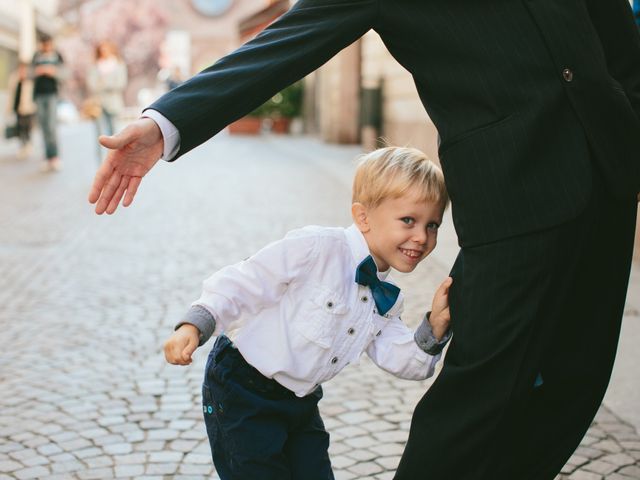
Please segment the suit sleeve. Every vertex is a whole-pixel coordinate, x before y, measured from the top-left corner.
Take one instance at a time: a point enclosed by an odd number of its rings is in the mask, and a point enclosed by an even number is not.
[[[149,107],[160,112],[176,126],[181,136],[180,148],[176,158],[184,154],[207,140],[229,124],[253,110],[282,89],[316,69],[345,47],[352,43],[373,27],[378,11],[379,0],[299,0],[291,9],[252,40],[162,97]]]
[[[639,119],[640,117],[640,33],[634,19],[633,12],[628,0],[585,0],[592,23],[597,31],[606,56],[608,69],[612,77],[620,83],[625,91]]]

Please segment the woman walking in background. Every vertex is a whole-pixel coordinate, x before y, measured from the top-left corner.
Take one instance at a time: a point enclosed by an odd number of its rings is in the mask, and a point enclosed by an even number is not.
[[[117,48],[112,42],[104,41],[98,44],[96,48],[96,61],[89,71],[87,78],[87,86],[92,99],[99,107],[100,112],[96,119],[96,124],[99,134],[113,135],[114,129],[114,120],[122,111],[124,107],[124,91],[126,87],[128,74],[126,65],[119,55]]]
[[[7,104],[7,114],[14,113],[16,118],[17,134],[21,144],[21,147],[18,153],[18,158],[25,158],[29,156],[31,152],[31,131],[33,123],[33,118],[36,111],[36,106],[33,100],[33,81],[29,78],[28,63],[20,62],[16,71],[10,76],[8,88],[9,96]]]

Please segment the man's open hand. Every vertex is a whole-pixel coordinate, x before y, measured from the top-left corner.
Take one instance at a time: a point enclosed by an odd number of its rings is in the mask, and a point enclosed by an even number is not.
[[[110,214],[114,213],[123,197],[122,205],[125,207],[131,204],[143,177],[156,163],[160,158],[163,152],[163,139],[160,129],[154,121],[149,118],[140,118],[129,125],[117,135],[111,136],[100,136],[99,141],[105,147],[110,149],[109,153],[97,172],[88,198],[89,202],[96,205],[95,212],[99,214],[105,213]]]

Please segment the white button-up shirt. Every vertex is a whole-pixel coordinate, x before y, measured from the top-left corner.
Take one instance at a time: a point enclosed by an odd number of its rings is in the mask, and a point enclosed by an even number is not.
[[[370,254],[364,235],[353,225],[347,229],[311,226],[289,232],[285,238],[270,244],[245,261],[223,268],[204,282],[202,296],[192,305],[204,307],[216,320],[216,335],[224,331],[248,362],[265,376],[274,379],[300,397],[309,394],[320,384],[332,378],[348,364],[357,362],[364,351],[381,368],[399,377],[407,379],[425,379],[432,375],[440,354],[432,356],[421,350],[414,340],[414,332],[403,323],[400,317],[403,306],[402,293],[390,311],[383,315],[378,314],[370,289],[355,282],[356,267]],[[393,282],[387,272],[378,272],[379,279]]]

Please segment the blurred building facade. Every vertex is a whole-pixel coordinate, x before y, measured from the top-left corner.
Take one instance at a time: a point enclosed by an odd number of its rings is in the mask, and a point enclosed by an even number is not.
[[[59,13],[65,24],[59,43],[64,54],[66,50],[77,65],[82,65],[92,61],[90,45],[106,39],[115,42],[129,68],[129,83],[125,97],[129,106],[141,107],[166,90],[169,76],[173,82],[177,76],[185,79],[211,64],[240,44],[238,25],[240,21],[273,2],[269,0],[146,0],[134,2],[114,0],[60,0]],[[84,80],[80,66],[70,65],[75,71],[69,91],[83,90]],[[104,25],[108,23],[114,23],[110,32]],[[122,31],[126,28],[135,31],[127,35]]]
[[[307,92],[307,100],[315,104],[305,118],[308,127],[319,134],[325,141],[341,143],[362,143],[366,149],[372,149],[384,142],[415,147],[424,150],[433,160],[438,161],[437,148],[437,130],[429,118],[419,98],[411,76],[389,53],[377,33],[371,31],[345,49],[316,72],[307,82],[311,92]]]
[[[7,84],[10,73],[15,69],[20,60],[30,62],[36,47],[36,37],[38,33],[45,33],[50,34],[54,33],[56,26],[55,16],[57,7],[57,0],[0,0],[0,111],[4,112],[4,106]]]
[[[241,44],[239,25],[242,20],[267,7],[275,1],[267,0],[211,0],[207,1],[189,0],[163,0],[170,4],[171,14],[168,33],[176,38],[188,38],[189,50],[177,55],[168,55],[160,60],[162,67],[167,68],[177,65],[185,69],[184,73],[189,76],[212,64],[216,60],[237,47]],[[174,49],[170,38],[165,47],[167,53],[179,51],[179,47]]]

